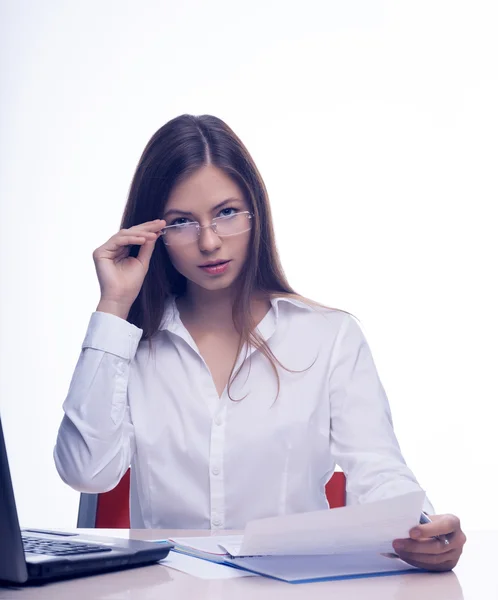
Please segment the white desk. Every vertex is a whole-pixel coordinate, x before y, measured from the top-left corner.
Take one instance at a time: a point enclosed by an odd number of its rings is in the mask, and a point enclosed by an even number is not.
[[[498,531],[467,533],[468,540],[459,564],[453,572],[428,574],[424,573],[302,584],[290,584],[262,577],[247,577],[223,580],[202,580],[160,565],[146,567],[24,588],[0,588],[0,599],[87,600],[277,600],[281,598],[315,600],[498,600]],[[119,537],[130,537],[140,539],[162,539],[174,536],[209,535],[208,531],[134,530],[81,530],[89,533]]]

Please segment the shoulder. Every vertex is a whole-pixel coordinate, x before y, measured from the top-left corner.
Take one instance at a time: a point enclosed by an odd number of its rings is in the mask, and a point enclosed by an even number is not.
[[[270,299],[276,313],[278,322],[284,327],[306,329],[308,333],[313,332],[320,338],[325,335],[330,342],[346,337],[362,335],[361,325],[357,317],[345,310],[327,306],[302,296],[294,295],[276,295]]]

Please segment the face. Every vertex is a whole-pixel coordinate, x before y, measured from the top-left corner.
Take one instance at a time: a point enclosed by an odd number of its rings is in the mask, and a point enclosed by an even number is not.
[[[167,245],[166,248],[174,267],[188,279],[188,287],[197,286],[206,290],[219,290],[229,288],[237,278],[247,258],[251,230],[232,236],[218,236],[209,225],[214,217],[223,217],[250,210],[240,187],[219,168],[208,165],[201,168],[173,188],[165,207],[164,217],[167,226],[197,221],[202,227],[200,235],[196,240],[184,245]],[[200,266],[209,261],[230,261],[222,272],[208,272]]]

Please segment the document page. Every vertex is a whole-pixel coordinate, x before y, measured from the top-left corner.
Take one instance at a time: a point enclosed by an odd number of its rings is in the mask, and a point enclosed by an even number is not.
[[[232,557],[255,556],[286,556],[343,554],[352,552],[375,553],[392,552],[392,540],[409,537],[409,530],[418,524],[423,507],[425,492],[417,491],[379,501],[337,508],[336,509],[294,514],[255,520],[248,523],[242,537],[229,536],[233,539],[218,538],[216,543]]]

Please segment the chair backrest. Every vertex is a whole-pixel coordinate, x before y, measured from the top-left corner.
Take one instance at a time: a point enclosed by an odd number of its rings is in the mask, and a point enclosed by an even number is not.
[[[346,505],[346,481],[345,474],[340,471],[335,471],[326,485],[325,490],[326,495],[330,508],[338,508]]]
[[[130,474],[130,468],[118,484],[112,491],[99,494],[81,494],[80,499],[77,527],[88,528],[123,528],[130,529],[129,504]],[[337,508],[345,505],[346,497],[346,480],[343,472],[334,472],[331,478],[325,487],[326,495],[330,508]]]
[[[130,480],[130,470],[129,468],[115,488],[107,492],[99,494],[88,494],[84,493],[80,495],[80,499],[78,515],[77,527],[86,528],[103,528],[118,529],[122,528],[126,529],[130,529],[129,502]]]

